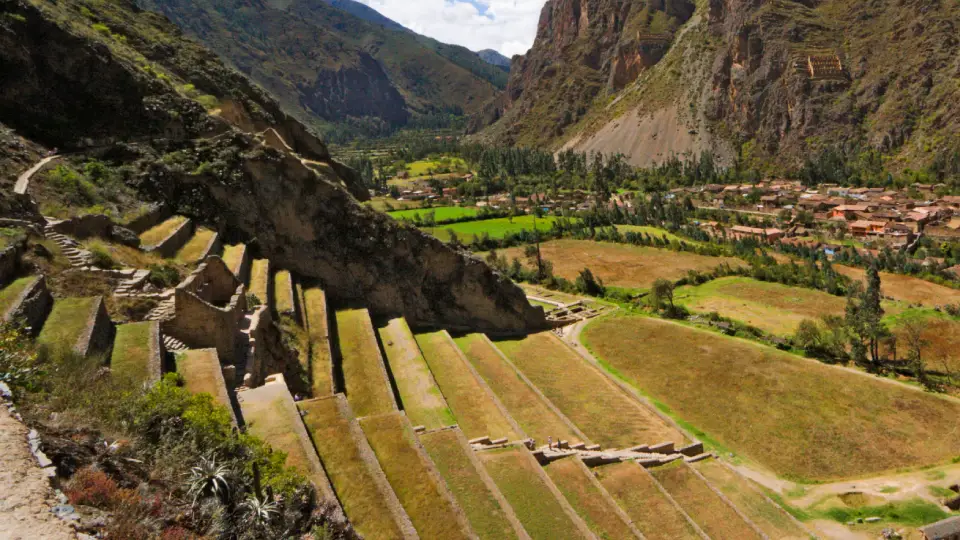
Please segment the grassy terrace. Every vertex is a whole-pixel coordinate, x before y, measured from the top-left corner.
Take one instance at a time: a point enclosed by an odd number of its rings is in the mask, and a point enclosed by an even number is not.
[[[648,540],[700,540],[700,536],[675,505],[659,490],[651,476],[638,465],[632,462],[623,462],[593,469],[601,483],[633,521],[635,525]]]
[[[671,412],[701,430],[713,441],[761,463],[781,476],[800,481],[838,479],[944,462],[960,455],[960,439],[955,435],[956,420],[960,415],[960,401],[935,396],[904,385],[818,363],[751,342],[727,337],[674,323],[639,316],[613,316],[588,325],[582,339],[608,368],[649,394]]]
[[[933,307],[953,303],[960,303],[960,289],[955,289],[936,284],[919,278],[904,275],[880,272],[882,295],[913,304],[921,304],[927,307]],[[856,280],[864,281],[866,272],[862,269],[838,265],[834,265],[837,272]]]
[[[238,244],[236,245],[229,245],[224,248],[223,259],[227,267],[237,276],[239,273],[246,247],[244,244]]]
[[[472,334],[455,339],[458,346],[528,436],[534,438],[539,444],[551,437],[555,440],[567,440],[571,442],[580,442],[580,438],[546,404],[535,392],[498,353],[481,334]]]
[[[76,345],[87,328],[88,323],[97,305],[98,298],[82,298],[70,297],[56,300],[52,310],[43,327],[38,339],[38,344],[55,350],[59,348],[66,350],[72,350]]]
[[[457,510],[442,493],[441,489],[429,472],[429,462],[417,449],[415,436],[399,412],[364,418],[360,420],[361,426],[391,485],[421,538],[453,539],[468,538],[466,531],[462,530]]]
[[[176,369],[183,379],[185,389],[194,394],[200,394],[205,393],[211,395],[219,404],[232,409],[231,405],[222,376],[221,365],[215,349],[203,349],[199,350],[189,350],[176,354]]]
[[[193,236],[178,252],[175,257],[180,262],[186,264],[190,264],[198,262],[206,255],[208,247],[216,234],[216,232],[204,227],[198,227]]]
[[[417,335],[416,340],[428,365],[465,435],[470,439],[488,435],[492,438],[506,437],[511,440],[515,440],[519,437],[510,423],[472,372],[444,331]]]
[[[385,499],[366,464],[351,432],[350,419],[339,409],[336,398],[300,402],[296,405],[303,414],[303,420],[339,499],[350,521],[359,533],[371,540],[402,539],[401,530],[392,517]]]
[[[110,364],[112,376],[143,383],[152,382],[160,373],[160,365],[152,365],[151,346],[152,329],[156,323],[152,322],[141,322],[137,323],[118,325]]]
[[[598,538],[632,538],[634,535],[615,507],[603,496],[603,492],[590,471],[586,470],[577,457],[574,456],[555,461],[544,467],[545,471],[567,500]]]
[[[274,277],[274,288],[275,308],[278,314],[282,314],[286,313],[291,314],[295,312],[295,306],[293,280],[291,273],[285,270],[277,272]]]
[[[461,440],[462,434],[453,428],[420,435],[420,440],[464,511],[473,529],[482,538],[501,539],[518,538],[500,504],[488,488],[468,453],[473,451],[462,446]]]
[[[719,540],[724,539],[737,540],[760,539],[760,535],[751,527],[699,477],[682,460],[662,467],[651,469],[651,473],[683,509],[711,538]]]
[[[162,223],[146,231],[140,235],[140,239],[143,246],[148,247],[157,245],[168,237],[184,223],[188,218],[181,216],[175,216],[168,219]]]
[[[887,319],[890,329],[900,340],[901,345],[908,343],[904,326],[907,322],[916,322],[922,324],[922,337],[926,344],[922,349],[922,357],[926,364],[926,369],[943,373],[960,371],[960,320],[952,318],[946,314],[926,309],[910,309]]]
[[[24,290],[39,278],[38,276],[28,276],[14,281],[5,287],[0,292],[0,318],[12,307]]]
[[[268,304],[269,299],[268,293],[270,280],[270,264],[269,260],[263,259],[253,260],[251,268],[250,283],[247,290],[248,294],[255,296],[262,305]]]
[[[428,213],[433,212],[435,222],[440,223],[447,221],[476,216],[479,212],[479,209],[474,207],[435,207],[437,208],[423,209],[399,210],[387,213],[393,218],[399,220],[403,219],[412,220],[419,215],[421,219]]]
[[[662,240],[665,236],[669,242],[685,243],[691,245],[699,245],[702,243],[678,236],[664,229],[650,226],[622,225],[617,225],[616,228],[621,234],[625,234],[629,232],[647,235]]]
[[[456,420],[451,412],[424,359],[409,327],[403,318],[392,319],[385,327],[379,329],[380,337],[403,403],[405,412],[414,425],[421,425],[430,430],[455,424]]]
[[[580,538],[579,530],[541,475],[540,467],[524,448],[516,447],[510,447],[502,449],[485,451],[476,454],[513,509],[524,528],[532,538]]]
[[[330,348],[327,307],[325,294],[323,290],[316,288],[305,290],[304,297],[305,301],[304,310],[304,315],[307,321],[309,343],[310,341],[310,367],[309,371],[312,393],[313,397],[323,397],[332,394],[332,362]]]
[[[386,413],[396,410],[396,405],[367,310],[363,309],[337,311],[336,317],[345,386],[348,400],[356,415],[360,417]]]
[[[591,440],[606,447],[624,448],[640,444],[653,444],[670,440],[680,445],[686,438],[661,418],[600,373],[550,333],[541,333],[518,339],[498,341],[497,345],[526,376]]]
[[[469,242],[474,235],[481,236],[485,232],[492,238],[502,238],[508,233],[517,233],[523,230],[534,231],[534,216],[529,215],[510,218],[499,218],[486,220],[466,222],[422,228],[422,230],[444,241],[450,241],[449,231],[453,231],[462,241]],[[550,216],[537,219],[536,229],[542,231],[549,231],[556,218]]]
[[[735,473],[718,461],[713,459],[709,459],[691,465],[696,469],[715,487],[719,490],[728,498],[756,525],[771,538],[790,540],[807,540],[809,536],[786,512],[774,504],[761,493],[758,488],[745,478]]]

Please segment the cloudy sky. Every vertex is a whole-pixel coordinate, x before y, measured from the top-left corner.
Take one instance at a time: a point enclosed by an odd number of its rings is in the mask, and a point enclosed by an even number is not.
[[[443,42],[462,45],[473,50],[494,49],[509,57],[526,52],[533,43],[540,11],[546,0],[359,0],[395,21],[418,33],[431,37]]]

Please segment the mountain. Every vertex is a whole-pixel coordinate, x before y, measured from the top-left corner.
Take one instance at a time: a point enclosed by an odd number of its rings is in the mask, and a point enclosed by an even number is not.
[[[205,44],[276,97],[284,107],[302,121],[317,127],[349,121],[379,132],[419,121],[472,113],[498,94],[507,79],[501,70],[491,67],[465,48],[445,45],[405,30],[391,30],[388,23],[367,21],[324,1],[304,0],[141,0],[140,6],[162,13]],[[337,5],[357,12],[359,6],[340,0]]]
[[[477,52],[477,55],[486,62],[492,65],[503,68],[508,71],[509,71],[511,64],[511,60],[493,49],[485,49]]]
[[[960,110],[954,105],[960,97],[960,50],[960,3],[918,0],[803,0],[750,1],[744,0],[660,0],[644,3],[621,0],[549,0],[543,8],[534,46],[526,56],[514,61],[507,90],[471,120],[471,131],[480,131],[480,138],[542,147],[625,153],[639,166],[662,160],[675,153],[711,151],[729,161],[735,156],[762,166],[795,166],[809,156],[842,144],[859,152],[874,149],[902,168],[930,163],[939,151],[960,143]]]
[[[360,2],[353,0],[323,0],[333,7],[346,12],[365,21],[379,25],[390,30],[412,32],[402,25],[381,14],[376,10]]]

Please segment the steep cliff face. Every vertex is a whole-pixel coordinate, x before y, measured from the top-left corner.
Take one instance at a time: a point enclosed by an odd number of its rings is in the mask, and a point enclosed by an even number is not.
[[[281,113],[278,105],[196,45],[181,38],[167,22],[121,1],[80,5],[67,2],[0,0],[0,121],[33,141],[25,151],[37,155],[37,148],[59,146],[98,157],[129,172],[127,183],[147,201],[163,201],[200,222],[226,225],[228,234],[259,245],[264,254],[278,265],[318,281],[335,300],[364,302],[376,313],[405,315],[415,322],[491,330],[516,331],[544,326],[543,311],[529,306],[522,291],[480,261],[360,205],[351,193],[365,194],[352,171],[331,160],[323,144],[299,123]],[[0,145],[0,162],[19,162],[14,138],[10,145]]]
[[[357,66],[342,66],[337,69],[327,69],[320,71],[312,84],[300,87],[300,92],[303,97],[302,102],[307,109],[321,117],[330,119],[352,117],[377,117],[397,125],[404,125],[409,119],[410,115],[403,97],[397,89],[393,87],[388,76],[377,61],[367,53],[360,52]]]

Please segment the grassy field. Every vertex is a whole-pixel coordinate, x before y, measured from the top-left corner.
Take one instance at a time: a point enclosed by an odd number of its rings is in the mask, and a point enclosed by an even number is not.
[[[191,264],[199,262],[206,254],[208,246],[216,234],[215,231],[202,227],[198,227],[193,236],[176,254],[175,259],[184,264]]]
[[[304,291],[304,314],[308,328],[308,338],[310,342],[310,376],[311,388],[313,397],[322,397],[330,395],[333,391],[332,378],[332,362],[330,346],[327,307],[325,294],[323,290],[315,288]]]
[[[924,327],[921,335],[926,344],[922,349],[922,358],[928,370],[944,373],[951,373],[960,372],[960,320],[952,318],[945,314],[927,309],[910,309],[886,319],[891,331],[898,337],[899,349],[898,353],[901,358],[906,354],[908,345],[904,324],[911,320],[919,323]]]
[[[156,322],[142,322],[118,325],[110,364],[112,376],[142,383],[153,382],[160,373],[160,365],[151,365],[151,344],[152,330]]]
[[[250,282],[249,286],[247,290],[248,294],[254,296],[260,301],[261,305],[267,304],[269,299],[268,293],[270,280],[270,264],[269,260],[263,259],[253,261],[251,269]]]
[[[155,246],[164,240],[184,223],[188,219],[183,216],[174,216],[160,224],[146,231],[140,235],[140,239],[143,246],[148,247]]]
[[[441,159],[431,160],[423,160],[412,162],[406,166],[406,170],[411,178],[414,178],[436,174],[439,169],[444,168],[448,169],[452,172],[460,172],[465,173],[469,171],[466,163],[462,158],[452,157],[446,157]]]
[[[357,531],[366,538],[381,540],[402,538],[401,530],[392,517],[384,496],[380,491],[351,434],[350,419],[344,417],[338,408],[336,398],[300,402],[296,405],[303,414],[303,420],[346,514]]]
[[[606,366],[651,396],[678,417],[702,430],[703,435],[768,467],[781,476],[798,481],[838,479],[942,462],[960,455],[960,439],[956,435],[956,419],[960,413],[960,401],[945,399],[904,386],[791,355],[762,345],[651,318],[635,316],[616,316],[597,321],[586,328],[582,340]]]
[[[141,268],[148,268],[153,265],[160,265],[171,264],[182,271],[187,267],[178,260],[165,260],[158,254],[154,252],[146,252],[137,248],[107,241],[97,238],[90,238],[81,242],[84,247],[92,252],[97,252],[108,255],[116,267]]]
[[[532,538],[580,538],[579,530],[540,474],[540,467],[524,448],[509,447],[503,449],[484,451],[477,454],[486,469],[504,496],[510,504],[522,525]]]
[[[960,303],[960,289],[955,289],[936,284],[922,279],[904,275],[880,272],[882,295],[913,304],[918,304],[928,307],[934,307],[943,305]],[[865,280],[865,271],[861,269],[839,265],[834,265],[837,272],[856,280]]]
[[[718,540],[728,539],[733,540],[761,539],[760,535],[751,527],[691,469],[682,460],[668,465],[650,469],[650,473],[654,476],[681,507],[711,538]]]
[[[648,540],[697,540],[701,538],[682,514],[658,488],[650,475],[634,462],[623,462],[592,469],[601,483],[633,521],[635,525]]]
[[[563,422],[544,402],[534,391],[498,353],[481,334],[472,334],[455,339],[458,346],[527,435],[542,445],[550,436],[555,440],[567,440],[572,443],[580,441],[580,437]]]
[[[687,286],[675,290],[675,301],[691,310],[702,313],[717,312],[721,315],[753,326],[774,334],[785,336],[792,335],[803,320],[816,319],[823,315],[844,315],[847,299],[815,290],[789,286],[741,277],[725,277],[695,287]]]
[[[584,268],[588,268],[608,286],[642,290],[647,289],[658,279],[678,280],[686,275],[689,270],[709,271],[726,262],[732,265],[745,264],[738,259],[723,257],[709,257],[686,252],[676,252],[664,249],[582,240],[562,239],[544,243],[541,247],[542,256],[553,264],[555,274],[573,281]],[[511,248],[497,252],[512,260],[515,256],[524,262],[523,248]]]
[[[340,310],[336,314],[337,326],[346,394],[351,406],[358,417],[387,413],[396,410],[396,405],[367,310],[363,309]]]
[[[404,422],[400,412],[364,418],[360,421],[363,431],[395,492],[421,538],[468,538],[467,534],[461,529],[455,507],[443,496],[440,488],[428,471],[428,464],[417,450],[415,435]]]
[[[215,349],[187,350],[176,354],[175,359],[177,373],[183,378],[185,389],[194,394],[209,394],[221,405],[229,408],[233,408],[223,382],[220,361]]]
[[[470,439],[489,435],[493,439],[504,437],[515,441],[519,436],[483,386],[478,381],[460,355],[455,345],[444,331],[416,335],[416,340],[433,375],[463,432]]]
[[[389,212],[390,216],[398,220],[404,219],[409,220],[413,220],[415,216],[419,215],[421,219],[428,213],[434,213],[434,219],[436,223],[441,223],[459,219],[466,217],[471,217],[475,216],[479,213],[479,209],[475,207],[434,207],[436,208],[424,209],[401,210]]]
[[[274,277],[274,288],[275,308],[278,314],[291,314],[295,313],[295,305],[293,281],[291,273],[285,270],[281,270],[276,273]]]
[[[243,244],[225,246],[223,255],[222,257],[226,265],[235,275],[239,275],[241,265],[246,248],[247,247]]]
[[[0,318],[11,308],[25,289],[38,279],[38,276],[29,276],[15,280],[9,284],[0,291]]]
[[[549,333],[541,333],[518,339],[498,341],[497,345],[526,376],[591,440],[606,447],[626,448],[640,444],[653,444],[670,440],[680,445],[686,438],[656,414],[642,405]]]
[[[405,320],[401,318],[394,318],[385,327],[379,328],[380,338],[406,413],[414,425],[421,425],[430,430],[452,425],[457,423],[423,357],[411,331]]]
[[[464,510],[471,525],[480,538],[501,539],[518,538],[498,500],[488,488],[481,474],[476,468],[468,453],[473,450],[463,447],[462,434],[456,429],[447,429],[424,434],[419,437],[421,442],[457,500],[460,506]]]
[[[552,462],[544,467],[545,471],[567,500],[598,538],[631,538],[635,536],[618,511],[603,495],[602,488],[597,484],[593,474],[580,463],[578,457],[574,456]]]
[[[76,346],[81,337],[86,330],[89,321],[97,304],[98,298],[80,298],[73,297],[59,299],[55,301],[53,308],[44,325],[37,341],[39,345],[53,349],[62,348],[69,350]]]
[[[529,215],[509,218],[499,218],[486,220],[465,222],[424,228],[422,230],[444,241],[450,241],[449,231],[453,231],[462,242],[471,242],[474,235],[479,236],[486,232],[491,238],[502,238],[508,233],[517,233],[523,230],[534,231],[534,216]],[[537,219],[536,230],[547,231],[552,228],[552,222],[557,221],[555,217],[550,216]]]
[[[664,229],[650,226],[622,225],[617,225],[616,228],[620,233],[625,234],[629,232],[644,234],[661,240],[665,237],[671,242],[685,243],[691,245],[700,245],[701,243],[696,241],[681,237]]]
[[[787,540],[807,540],[809,536],[788,514],[765,497],[758,488],[745,478],[737,474],[715,459],[708,459],[691,465],[696,469],[715,487],[729,499],[756,525],[771,538]]]

